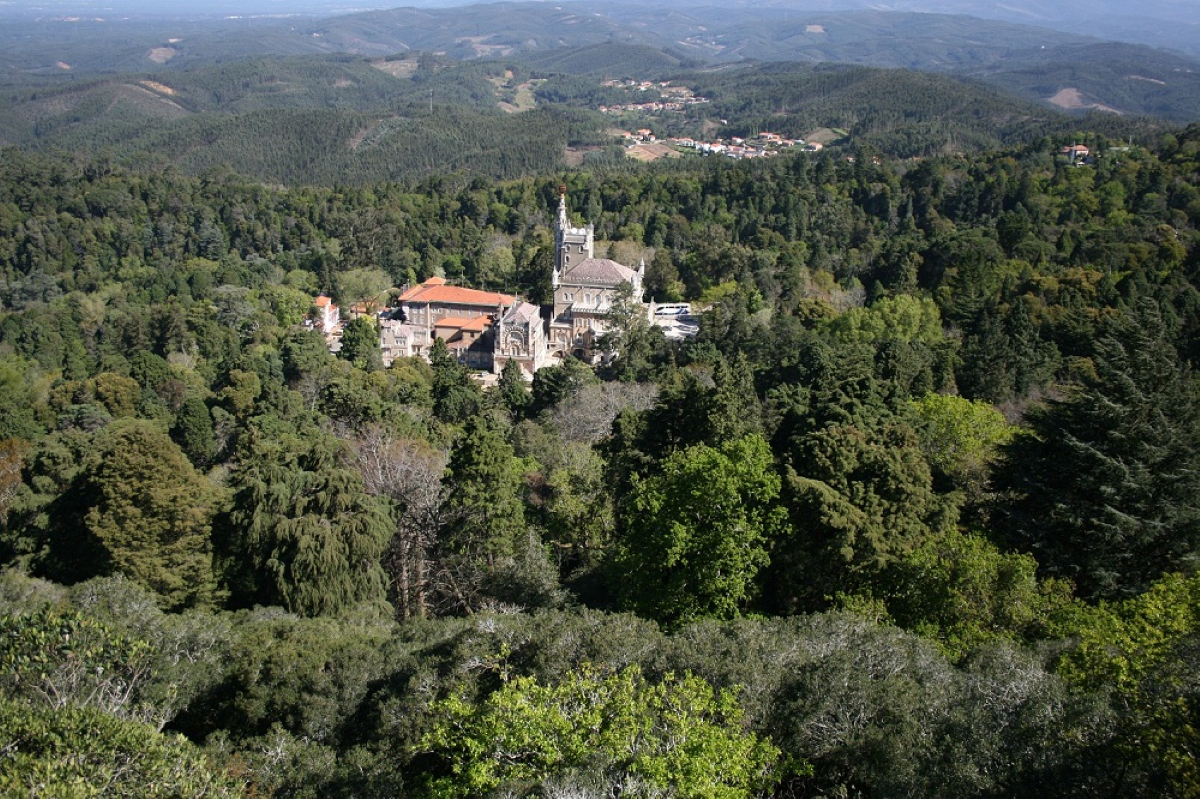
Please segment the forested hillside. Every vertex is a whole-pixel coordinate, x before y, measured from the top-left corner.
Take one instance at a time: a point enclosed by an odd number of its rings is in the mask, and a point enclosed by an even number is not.
[[[180,17],[130,18],[85,15],[31,19],[8,17],[0,28],[0,86],[44,91],[97,77],[136,73],[160,80],[185,72],[266,60],[329,57],[385,58],[427,52],[456,61],[527,58],[553,69],[577,73],[581,58],[573,50],[595,55],[600,47],[620,47],[637,54],[629,61],[610,61],[610,77],[652,78],[645,68],[679,63],[725,65],[775,61],[808,64],[851,64],[881,68],[903,68],[983,81],[1044,107],[1097,108],[1125,116],[1152,115],[1183,125],[1196,119],[1200,66],[1190,42],[1182,52],[1098,39],[1101,22],[1094,6],[1079,12],[1085,36],[1030,25],[980,19],[960,13],[908,13],[895,10],[812,10],[781,3],[681,5],[667,0],[636,4],[590,0],[561,6],[535,2],[492,2],[445,8],[398,8],[323,18],[237,16],[222,20]],[[1186,40],[1195,15],[1176,7],[1179,29],[1159,34],[1163,41]],[[1083,104],[1063,106],[1059,92],[1080,92]],[[1149,20],[1128,20],[1129,30],[1144,26]],[[1019,21],[1026,23],[1046,18],[1039,14]],[[1051,11],[1067,14],[1061,4]]]
[[[0,106],[0,142],[45,150],[64,149],[127,163],[166,162],[193,176],[221,166],[272,185],[364,185],[385,180],[411,180],[458,171],[504,179],[533,176],[565,167],[568,148],[613,166],[623,161],[614,128],[650,126],[658,136],[749,136],[766,129],[796,139],[827,127],[844,130],[849,142],[900,158],[972,152],[1073,134],[1082,124],[1113,139],[1156,140],[1169,126],[1161,121],[1096,113],[1086,121],[981,84],[928,73],[838,65],[762,64],[705,70],[658,51],[610,44],[568,51],[526,62],[508,59],[460,63],[423,53],[377,60],[323,57],[244,61],[162,75],[128,75],[16,90]],[[600,105],[630,101],[630,93],[602,85],[609,75],[643,79],[657,74],[710,100],[681,111],[618,118],[597,112]]]
[[[697,159],[611,171],[581,170],[502,180],[466,173],[338,187],[271,187],[215,166],[195,176],[170,166],[7,149],[0,153],[0,521],[0,792],[23,795],[42,785],[90,785],[134,794],[284,796],[829,796],[1191,795],[1198,791],[1200,468],[1200,126],[1140,146],[1097,133],[1044,137],[1010,148],[901,161],[868,146],[742,162]],[[371,318],[351,322],[338,355],[302,323],[322,291],[343,304],[432,276],[546,299],[559,184],[575,222],[594,222],[600,251],[629,264],[645,257],[648,295],[703,308],[698,337],[680,342],[626,318],[607,367],[567,360],[524,381],[509,369],[486,391],[444,349],[382,369]],[[1059,151],[1076,142],[1092,148],[1087,163],[1070,163]]]

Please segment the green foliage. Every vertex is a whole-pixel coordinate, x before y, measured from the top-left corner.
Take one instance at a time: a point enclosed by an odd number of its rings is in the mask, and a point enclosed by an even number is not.
[[[739,615],[754,597],[757,573],[769,562],[768,543],[782,532],[783,508],[775,504],[781,486],[765,441],[759,436],[746,436],[715,448],[700,444],[678,451],[663,462],[661,471],[644,479],[633,477],[632,490],[621,511],[622,538],[613,565],[624,603],[641,614],[674,626],[703,618],[731,619]]]
[[[496,391],[500,403],[514,421],[522,418],[532,399],[524,373],[517,361],[510,360],[505,362],[497,382]]]
[[[306,428],[306,440],[290,436],[276,440],[260,431],[242,447],[239,467],[231,476],[232,504],[223,521],[219,553],[232,600],[239,605],[261,604],[278,605],[304,616],[337,614],[355,607],[384,607],[386,582],[379,562],[392,529],[382,504],[364,493],[360,474],[343,464],[340,446],[312,428]]]
[[[462,424],[480,412],[483,405],[483,393],[477,384],[471,380],[467,368],[457,362],[449,352],[444,340],[437,338],[431,347],[430,360],[432,367],[432,381],[431,390],[433,402],[433,409],[438,418],[450,424]]]
[[[152,651],[146,642],[121,636],[108,626],[72,611],[59,611],[47,607],[29,615],[0,617],[1,636],[0,661],[6,676],[3,681],[4,692],[10,697],[19,697],[30,703],[56,710],[71,707],[89,707],[119,718],[162,723],[161,710],[143,701],[142,693],[152,668]]]
[[[185,400],[181,407],[170,432],[172,438],[197,468],[203,468],[210,464],[216,454],[216,445],[215,432],[212,415],[206,403],[195,396]]]
[[[1129,783],[1147,791],[1189,795],[1200,785],[1193,755],[1198,742],[1196,719],[1200,704],[1195,689],[1195,661],[1191,658],[1200,625],[1200,578],[1168,573],[1139,596],[1118,602],[1102,602],[1093,607],[1079,607],[1061,615],[1053,633],[1068,637],[1072,644],[1057,658],[1057,671],[1069,682],[1090,691],[1112,690],[1126,717],[1115,742],[1114,753],[1130,772]]]
[[[0,791],[11,796],[35,794],[78,797],[125,796],[170,797],[241,797],[242,784],[216,769],[196,747],[178,735],[162,735],[143,723],[120,719],[87,707],[49,709],[0,697],[0,745],[7,754],[0,764]]]
[[[211,605],[217,598],[212,558],[211,521],[223,497],[220,489],[201,477],[172,440],[155,423],[139,420],[117,421],[92,435],[80,434],[69,440],[71,447],[80,447],[74,468],[46,481],[53,500],[46,506],[49,517],[34,516],[24,532],[36,548],[34,566],[41,572],[68,583],[120,571],[156,594],[164,608],[175,609]],[[59,440],[44,453],[51,458],[69,456]]]
[[[251,613],[238,616],[231,627],[228,648],[207,691],[172,723],[198,741],[222,730],[238,743],[280,730],[294,736],[334,744],[347,732],[344,728],[374,681],[384,674],[386,659],[394,653],[389,624],[361,619],[305,619],[283,614]]]
[[[956,517],[954,504],[933,492],[931,475],[911,429],[894,423],[877,429],[870,436],[861,426],[831,425],[804,437],[797,445],[795,459],[788,473],[787,492],[795,534],[782,553],[773,580],[784,608],[818,604],[836,591],[870,586],[904,556],[952,528]]]
[[[564,444],[555,461],[547,465],[538,505],[546,540],[554,547],[560,562],[560,571],[566,575],[576,568],[596,567],[608,550],[614,536],[615,520],[611,491],[605,480],[603,460],[591,448],[573,442]]]
[[[469,608],[476,604],[480,581],[499,567],[521,557],[529,545],[528,531],[521,494],[522,471],[510,445],[483,417],[473,417],[452,447],[444,479],[443,517],[447,520],[441,538],[444,562],[450,571],[456,602]]]
[[[1161,574],[1189,564],[1200,546],[1200,489],[1197,463],[1200,399],[1194,378],[1177,356],[1157,307],[1147,302],[1118,316],[1105,336],[1097,342],[1096,373],[1078,392],[1034,411],[1029,417],[1030,433],[1016,438],[1007,453],[1003,484],[1012,494],[999,508],[1006,514],[1008,540],[1030,550],[1049,573],[1073,579],[1084,598],[1112,598],[1139,593]]]
[[[339,356],[365,371],[373,371],[382,367],[381,360],[378,329],[373,320],[366,316],[358,316],[343,325],[342,344]]]
[[[1069,681],[1094,689],[1109,685],[1123,691],[1135,690],[1141,681],[1166,658],[1174,654],[1174,648],[1197,631],[1200,621],[1200,579],[1169,573],[1153,583],[1148,590],[1136,597],[1116,602],[1102,602],[1094,607],[1080,607],[1062,617],[1052,630],[1055,635],[1074,639],[1075,643],[1059,658],[1058,671]]]
[[[915,428],[923,452],[935,476],[946,488],[963,492],[965,504],[977,508],[988,496],[991,472],[1004,446],[1010,443],[1016,431],[993,406],[980,400],[971,401],[957,396],[930,393],[912,403],[916,416]]]
[[[165,607],[172,609],[208,605],[214,601],[215,581],[212,569],[211,520],[220,496],[211,484],[199,476],[168,437],[145,422],[107,428],[95,441],[99,460],[85,478],[80,490],[90,506],[83,520],[88,530],[107,551],[110,568],[123,573],[156,593]]]
[[[578,393],[584,386],[596,382],[595,373],[584,362],[572,357],[567,357],[559,364],[538,370],[533,376],[531,412],[535,414],[550,408]]]
[[[410,795],[442,781],[469,758],[501,793],[638,792],[606,759],[559,760],[534,776],[509,773],[485,745],[417,747],[450,709],[481,729],[521,707],[513,735],[560,736],[538,752],[575,751],[587,728],[548,721],[554,698],[634,684],[643,694],[686,670],[717,687],[743,686],[739,724],[794,754],[779,767],[779,795],[1181,795],[1195,786],[1196,644],[1191,577],[1159,579],[1193,561],[1195,386],[1188,366],[1200,349],[1196,243],[1200,212],[1200,127],[1164,137],[1160,153],[1080,132],[1100,158],[1080,167],[1056,161],[1056,122],[1023,116],[998,133],[990,101],[971,130],[905,121],[895,103],[946,103],[945,83],[853,69],[749,67],[703,75],[725,105],[763,113],[763,128],[805,122],[807,84],[832,108],[865,86],[890,98],[846,123],[853,149],[737,162],[701,157],[510,180],[447,171],[418,184],[364,183],[378,163],[406,171],[426,154],[391,150],[392,136],[460,120],[478,140],[437,129],[431,148],[482,147],[511,174],[561,154],[560,131],[586,146],[598,120],[585,115],[477,115],[404,105],[396,84],[489,105],[529,76],[518,66],[482,62],[457,69],[425,56],[401,79],[351,59],[322,68],[275,64],[180,76],[178,90],[217,91],[255,113],[241,120],[181,120],[178,131],[208,130],[216,150],[188,153],[190,170],[254,132],[241,156],[271,170],[305,153],[313,171],[338,170],[346,141],[364,163],[337,173],[338,188],[283,188],[215,167],[196,179],[151,158],[135,164],[6,150],[0,163],[0,416],[12,438],[0,445],[3,560],[72,585],[69,589],[9,572],[0,582],[5,611],[35,613],[48,604],[77,609],[105,629],[37,674],[75,673],[87,693],[99,678],[95,656],[127,640],[149,645],[132,709],[187,734],[261,795]],[[517,418],[523,389],[509,369],[503,412],[444,348],[372,373],[330,355],[322,333],[289,329],[317,292],[409,282],[440,273],[544,299],[553,247],[545,225],[564,182],[576,217],[624,252],[653,254],[653,290],[719,299],[691,343],[635,334],[599,376],[579,362],[539,372],[536,420]],[[1016,133],[1027,146],[898,162],[859,144],[876,134],[918,153]],[[267,96],[297,104],[378,90],[393,106],[370,118],[342,110],[273,114]],[[1120,602],[1085,606],[1066,591],[1085,566],[1100,575],[1122,568]],[[292,92],[294,76],[337,75],[362,83]],[[233,607],[284,606],[219,613],[207,551]],[[492,124],[537,134],[501,147],[484,135]],[[1038,432],[1010,445],[999,411]],[[665,624],[596,610],[621,602]],[[765,94],[798,91],[785,116]],[[523,695],[547,701],[526,707],[504,689],[520,678]],[[581,82],[548,81],[549,92],[585,92]],[[391,626],[383,598],[394,597],[402,624]],[[860,612],[805,615],[835,602]],[[70,111],[46,124],[68,136]],[[1007,480],[992,480],[999,445]],[[971,533],[955,532],[960,501]],[[205,515],[229,500],[210,531]]]
[[[595,791],[616,790],[634,795],[748,797],[771,787],[778,749],[741,728],[742,715],[735,691],[716,691],[706,682],[689,674],[680,678],[668,673],[660,682],[650,683],[636,666],[608,674],[585,667],[548,686],[526,677],[511,678],[479,704],[454,696],[433,703],[429,710],[435,721],[418,745],[443,763],[424,790],[430,796],[473,796],[504,789],[528,792],[538,786]]]
[[[919,299],[911,295],[900,295],[882,299],[868,307],[851,309],[829,320],[823,327],[835,338],[849,342],[876,342],[886,339],[929,344],[938,344],[944,337],[940,313],[935,303],[927,298]]]
[[[999,640],[1034,641],[1046,636],[1055,618],[1070,606],[1070,587],[1060,582],[1040,583],[1036,577],[1036,564],[1031,556],[1014,553],[1003,553],[982,537],[951,530],[904,554],[874,590],[887,618],[902,627],[934,641],[949,658],[959,661],[985,644]],[[839,604],[871,614],[872,598],[839,596]]]
[[[10,357],[0,358],[0,407],[3,411],[0,415],[0,438],[6,439],[15,438],[34,440],[45,431],[35,416],[35,401],[34,386],[31,379],[33,372],[31,365],[19,359]]]

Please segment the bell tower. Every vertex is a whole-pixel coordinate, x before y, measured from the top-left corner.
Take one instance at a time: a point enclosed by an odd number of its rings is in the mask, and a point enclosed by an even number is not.
[[[577,228],[570,225],[566,203],[566,186],[562,184],[559,188],[560,200],[555,235],[556,256],[552,284],[556,290],[561,276],[583,260],[592,258],[594,250],[594,228],[591,223],[585,227]]]

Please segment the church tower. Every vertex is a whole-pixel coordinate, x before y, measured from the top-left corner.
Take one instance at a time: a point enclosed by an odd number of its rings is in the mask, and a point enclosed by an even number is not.
[[[590,223],[585,227],[577,228],[570,225],[566,203],[566,185],[559,187],[560,199],[555,235],[556,254],[552,285],[557,290],[561,276],[580,262],[593,257],[594,245],[594,226]]]

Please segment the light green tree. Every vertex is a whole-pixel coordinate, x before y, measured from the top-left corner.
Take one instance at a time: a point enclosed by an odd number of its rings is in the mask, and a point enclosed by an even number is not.
[[[958,661],[979,647],[998,640],[1023,641],[1044,638],[1053,619],[1073,602],[1070,584],[1059,580],[1038,581],[1036,574],[1037,564],[1028,554],[1003,552],[982,536],[949,530],[906,553],[888,570],[880,583],[872,587],[874,596],[839,596],[841,605],[869,613],[881,603],[891,622],[934,641],[945,654]]]
[[[388,290],[393,284],[392,278],[384,271],[377,269],[353,269],[340,273],[337,277],[337,295],[340,302],[346,306],[358,304],[365,306],[363,310],[370,314],[385,301]]]
[[[649,683],[636,666],[608,675],[585,666],[568,674],[557,684],[544,686],[531,677],[511,678],[484,700],[475,703],[457,695],[436,701],[428,710],[434,721],[418,745],[444,763],[444,776],[430,777],[423,793],[435,797],[481,796],[504,790],[532,796],[541,787],[575,788],[593,795],[688,797],[747,797],[769,789],[775,781],[773,767],[780,751],[744,728],[735,690],[717,691],[700,677],[667,675],[659,683]]]
[[[136,721],[124,720],[89,707],[46,708],[0,697],[0,748],[6,755],[0,762],[0,793],[9,796],[66,796],[83,798],[113,796],[177,797],[241,797],[243,787],[209,762],[202,752],[181,736],[160,734],[151,727]]]
[[[992,468],[1000,456],[1002,448],[1012,440],[1017,428],[1009,424],[996,408],[982,400],[969,400],[956,396],[931,393],[911,403],[917,418],[915,429],[923,452],[941,489],[962,491],[966,508],[978,507],[987,497]]]
[[[1056,671],[1072,685],[1097,693],[1109,690],[1122,717],[1112,755],[1129,770],[1131,786],[1143,785],[1145,791],[1161,795],[1192,796],[1200,794],[1200,772],[1195,755],[1200,745],[1200,698],[1197,653],[1200,636],[1200,576],[1167,573],[1139,596],[1116,602],[1102,601],[1092,607],[1079,602],[1058,615],[1050,633],[1071,642],[1059,655]]]
[[[903,294],[893,297],[883,298],[868,307],[852,308],[824,323],[823,327],[837,339],[848,342],[876,342],[886,339],[935,344],[941,341],[944,337],[940,314],[934,300]]]

